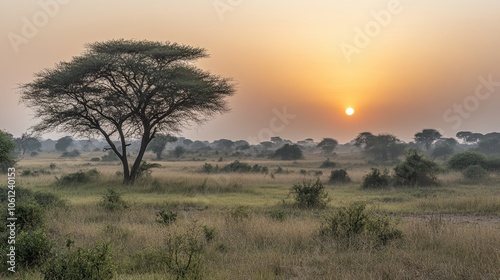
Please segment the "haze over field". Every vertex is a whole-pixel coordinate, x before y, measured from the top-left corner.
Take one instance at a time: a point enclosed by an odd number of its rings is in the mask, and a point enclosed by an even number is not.
[[[34,73],[82,53],[87,43],[112,39],[132,39],[176,42],[206,48],[211,57],[198,62],[200,67],[212,73],[234,78],[238,92],[229,99],[232,112],[215,118],[203,126],[188,127],[181,135],[192,139],[213,140],[223,138],[263,141],[274,135],[296,141],[311,137],[317,140],[331,136],[342,142],[350,141],[360,132],[391,133],[409,141],[416,132],[424,128],[436,128],[449,137],[461,130],[487,132],[500,130],[496,118],[500,104],[500,2],[492,0],[478,1],[429,1],[392,0],[376,1],[359,0],[351,1],[267,1],[261,0],[221,1],[66,1],[44,0],[40,1],[1,1],[0,6],[3,21],[0,27],[1,40],[0,105],[0,128],[18,136],[35,123],[29,110],[18,103],[17,85],[31,81]],[[355,109],[354,116],[345,116],[347,106]]]

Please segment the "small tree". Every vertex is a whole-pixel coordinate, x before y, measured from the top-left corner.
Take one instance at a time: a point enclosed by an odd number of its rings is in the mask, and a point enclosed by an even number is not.
[[[399,164],[394,168],[395,174],[395,185],[412,186],[418,185],[420,186],[437,185],[437,179],[436,175],[439,170],[438,165],[434,162],[425,158],[423,154],[419,150],[415,149],[411,149],[407,151],[405,160]]]
[[[70,136],[66,136],[59,139],[58,139],[55,145],[56,150],[63,152],[67,151],[68,148],[72,145],[73,141],[72,137]]]
[[[273,158],[278,158],[282,160],[296,160],[301,159],[303,158],[303,154],[301,149],[300,149],[298,145],[294,145],[286,144],[284,146],[276,150],[273,156]]]
[[[415,139],[416,143],[425,146],[426,150],[429,151],[431,147],[434,142],[442,137],[441,133],[434,129],[425,129],[415,134]]]
[[[31,135],[27,133],[23,133],[21,137],[15,139],[15,144],[16,142],[17,149],[21,155],[25,155],[27,153],[38,151],[39,151],[41,147],[41,143],[38,138],[34,137]]]
[[[388,134],[384,134],[374,135],[369,132],[363,132],[358,135],[354,140],[356,146],[363,149],[366,154],[377,160],[383,161],[394,160],[401,156],[403,154],[406,147],[406,144],[402,142],[396,137],[392,135]]]
[[[323,153],[326,155],[331,155],[337,146],[338,145],[338,141],[334,139],[330,138],[325,138],[319,143],[318,143],[317,147],[322,149]]]
[[[186,151],[186,149],[185,148],[181,146],[177,146],[173,151],[173,155],[177,158],[180,158]]]
[[[170,135],[158,134],[151,141],[148,145],[147,149],[154,152],[156,154],[156,158],[157,160],[161,160],[162,158],[162,154],[166,147],[166,143],[178,141],[176,137]]]

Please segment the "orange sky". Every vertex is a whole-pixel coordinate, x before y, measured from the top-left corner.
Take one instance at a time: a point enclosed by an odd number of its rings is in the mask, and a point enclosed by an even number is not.
[[[216,118],[202,126],[184,130],[183,135],[192,139],[211,140],[223,138],[263,141],[270,134],[297,141],[310,137],[319,140],[324,137],[332,137],[344,142],[351,140],[361,131],[392,133],[405,140],[410,140],[414,133],[424,128],[437,128],[451,137],[459,130],[471,130],[481,132],[500,131],[497,118],[500,101],[500,85],[493,84],[487,97],[480,99],[474,95],[481,76],[487,80],[500,81],[500,0],[475,1],[455,0],[436,1],[424,0],[353,1],[257,0],[109,1],[43,0],[39,1],[0,1],[2,41],[0,87],[0,127],[18,136],[35,123],[29,110],[18,104],[17,84],[31,81],[34,73],[81,53],[85,43],[119,38],[172,41],[206,48],[212,57],[200,61],[199,66],[216,74],[232,77],[238,85],[237,94],[230,99],[231,112]],[[274,113],[285,109],[292,117],[283,121]],[[344,116],[346,106],[353,106],[357,113],[351,117]],[[357,48],[347,59],[342,46]],[[356,43],[356,36],[367,38],[362,45]],[[455,108],[465,101],[466,105],[461,113]],[[36,31],[25,26],[34,24]],[[358,28],[366,35],[359,35]],[[58,137],[52,134],[44,137]]]

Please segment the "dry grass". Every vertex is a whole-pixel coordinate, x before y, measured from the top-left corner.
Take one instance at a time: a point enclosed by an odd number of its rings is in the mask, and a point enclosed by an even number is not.
[[[169,234],[183,234],[187,229],[196,225],[204,247],[202,273],[205,279],[497,279],[500,275],[500,193],[498,177],[493,176],[487,184],[475,185],[463,183],[457,173],[440,174],[441,186],[429,188],[391,188],[379,190],[363,190],[359,187],[363,176],[370,171],[358,154],[338,154],[333,160],[339,163],[339,168],[346,168],[354,183],[341,186],[326,186],[332,200],[325,210],[299,210],[290,206],[292,199],[288,195],[292,184],[313,177],[300,175],[300,169],[315,171],[325,158],[317,155],[300,162],[286,162],[266,160],[242,160],[249,163],[268,167],[271,171],[279,167],[294,173],[270,175],[262,174],[207,174],[200,172],[204,161],[161,162],[163,167],[153,172],[153,177],[140,180],[135,186],[122,186],[115,172],[120,169],[116,163],[88,162],[94,154],[85,154],[83,159],[60,161],[55,153],[21,161],[19,170],[26,168],[51,170],[51,174],[37,177],[19,177],[18,185],[26,188],[56,193],[68,201],[69,207],[52,209],[48,212],[48,232],[57,250],[64,250],[67,238],[75,240],[75,246],[90,246],[98,242],[110,242],[117,271],[116,279],[170,279],[161,256],[165,250],[165,241]],[[347,205],[359,201],[366,202],[373,209],[393,215],[405,237],[384,247],[358,249],[342,249],[331,240],[320,238],[318,232],[323,216],[331,212],[332,207]],[[55,186],[55,176],[97,167],[102,176],[96,181],[78,186]],[[130,208],[109,213],[98,205],[107,188],[118,190]],[[156,222],[156,212],[164,209],[178,211],[178,220],[169,227]],[[215,238],[208,243],[204,238],[200,227],[204,225],[215,229]],[[238,205],[250,216],[236,221],[231,215]],[[41,275],[35,272],[17,274],[19,279],[41,279]],[[231,158],[219,163],[210,158],[206,162],[223,165],[235,160]],[[329,170],[324,168],[321,180],[327,181]],[[273,219],[272,214],[279,212],[284,220]],[[53,171],[47,166],[54,161],[57,166]]]

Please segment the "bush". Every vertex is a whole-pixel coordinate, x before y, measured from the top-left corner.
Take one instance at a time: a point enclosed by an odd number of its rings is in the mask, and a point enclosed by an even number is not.
[[[202,168],[202,172],[206,173],[210,173],[217,172],[219,168],[218,169],[218,165],[215,166],[215,168],[212,164],[208,163],[204,163],[203,167]]]
[[[51,163],[49,166],[49,168],[53,170],[57,167],[55,163]]]
[[[336,167],[336,163],[328,159],[324,161],[319,168],[334,168]]]
[[[294,197],[296,204],[299,208],[324,208],[329,201],[328,194],[325,189],[318,177],[315,181],[311,180],[307,181],[305,180],[301,183],[294,185],[291,190],[291,193]]]
[[[493,171],[500,171],[500,157],[488,157],[483,167],[488,170]]]
[[[407,150],[405,161],[400,163],[394,168],[395,174],[395,185],[410,186],[414,186],[418,185],[420,186],[437,185],[438,183],[436,175],[439,170],[438,165],[434,162],[427,159],[423,156],[419,150],[413,149]]]
[[[466,152],[459,153],[454,155],[449,159],[448,164],[449,167],[454,170],[461,171],[472,165],[478,165],[484,167],[485,167],[486,163],[487,160],[485,155],[479,152],[473,151],[464,151]]]
[[[37,267],[45,263],[47,259],[51,256],[52,244],[43,229],[40,228],[31,232],[21,231],[17,236],[15,245],[16,249],[16,260],[19,265],[24,268],[28,268]]]
[[[40,154],[36,151],[32,151],[31,153],[30,151],[30,156],[33,157],[35,157],[39,155]]]
[[[157,217],[156,221],[164,225],[169,225],[177,220],[178,213],[171,210],[165,211],[167,210],[160,210],[157,214],[156,213]]]
[[[293,145],[285,144],[284,146],[276,150],[273,156],[271,157],[276,158],[278,158],[282,160],[295,160],[302,159],[303,155],[302,151],[298,145]]]
[[[385,169],[382,173],[379,169],[375,168],[372,168],[372,171],[368,174],[363,177],[362,189],[363,188],[381,188],[389,186],[391,179],[389,174],[389,170]]]
[[[345,169],[340,169],[331,171],[329,179],[329,182],[333,184],[343,184],[350,183],[351,181],[351,179]]]
[[[47,209],[55,207],[61,207],[66,205],[65,201],[63,200],[58,196],[52,193],[36,192],[34,194],[33,192],[33,197],[38,204],[44,208]]]
[[[80,152],[78,150],[74,150],[69,152],[67,151],[63,152],[61,156],[62,157],[66,157],[71,158],[78,157],[80,156]]]
[[[215,227],[212,227],[205,225],[202,227],[205,238],[205,239],[207,242],[211,242],[215,238],[217,234],[216,229]]]
[[[345,245],[349,246],[353,245],[355,240],[364,237],[366,241],[373,241],[377,244],[386,245],[390,240],[402,237],[402,232],[394,227],[389,219],[384,216],[380,217],[368,212],[364,203],[355,203],[349,206],[337,208],[331,215],[325,218],[320,227],[320,233],[322,236],[332,238],[337,241],[340,241],[339,245]]]
[[[98,245],[96,247],[87,249],[78,248],[76,251],[58,255],[50,259],[43,271],[44,279],[50,280],[71,279],[102,280],[113,279],[113,270],[114,270],[110,255],[110,249],[108,244]]]
[[[176,279],[200,279],[201,277],[202,258],[203,246],[202,238],[196,227],[190,227],[185,233],[179,234],[169,234],[166,241],[166,263],[168,271],[175,276]]]
[[[89,160],[93,162],[97,162],[101,161],[101,158],[100,157],[94,157]]]
[[[485,179],[488,177],[488,173],[485,169],[478,165],[473,165],[468,167],[462,171],[462,175],[463,175],[465,179],[477,181],[480,181]]]
[[[241,173],[250,172],[252,171],[252,167],[249,164],[241,162],[237,160],[225,166],[221,169],[224,172],[239,172]]]
[[[45,223],[45,212],[43,208],[39,204],[32,200],[28,200],[17,204],[16,207],[16,215],[17,219],[16,224],[17,230],[22,231],[29,231],[38,229],[44,227]]]
[[[99,176],[99,172],[95,169],[92,169],[85,172],[81,170],[75,173],[72,173],[64,175],[60,178],[56,177],[58,186],[59,185],[67,185],[84,184],[89,182],[95,179]]]
[[[125,201],[122,200],[121,195],[121,194],[111,189],[108,189],[108,193],[104,195],[103,196],[101,202],[101,206],[105,209],[109,211],[113,211],[122,210],[128,208],[128,206]]]

